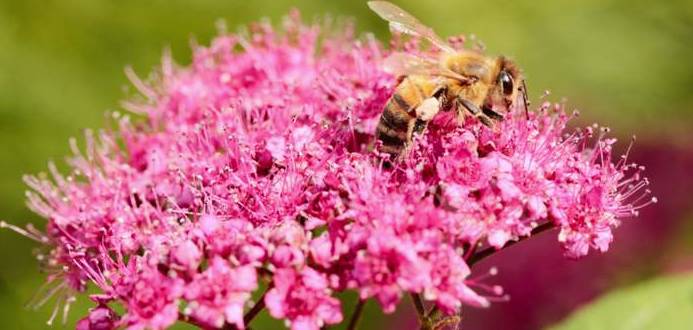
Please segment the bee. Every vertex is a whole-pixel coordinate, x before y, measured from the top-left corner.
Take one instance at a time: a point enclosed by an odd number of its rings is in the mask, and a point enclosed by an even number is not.
[[[401,52],[394,52],[385,59],[383,65],[384,70],[397,76],[399,82],[393,94],[386,104],[380,118],[376,131],[376,138],[382,142],[381,150],[395,156],[402,155],[410,144],[414,135],[424,131],[429,121],[440,111],[456,110],[457,121],[462,122],[467,115],[471,115],[484,125],[493,128],[496,121],[502,120],[517,100],[518,94],[522,96],[527,114],[528,101],[524,79],[518,67],[510,60],[503,56],[490,57],[473,50],[455,49],[436,35],[432,29],[401,8],[387,1],[369,1],[368,5],[375,13],[388,22],[391,29],[407,35],[425,39],[434,47],[440,50],[439,55],[417,55]]]

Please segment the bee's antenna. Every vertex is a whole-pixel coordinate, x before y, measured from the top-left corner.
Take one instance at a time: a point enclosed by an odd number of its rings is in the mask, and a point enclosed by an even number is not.
[[[525,111],[527,120],[529,120],[529,102],[527,89],[525,80],[523,78],[522,80],[522,95],[525,107]]]

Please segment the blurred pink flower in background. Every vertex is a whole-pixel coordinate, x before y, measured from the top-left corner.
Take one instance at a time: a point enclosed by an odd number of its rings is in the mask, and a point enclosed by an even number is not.
[[[447,314],[458,313],[463,304],[486,307],[493,301],[506,299],[501,289],[470,276],[475,253],[499,249],[538,230],[555,227],[566,256],[576,259],[594,249],[605,252],[613,238],[611,229],[652,201],[639,168],[623,157],[611,162],[614,141],[595,126],[566,133],[568,119],[561,104],[544,103],[527,117],[517,108],[494,131],[470,119],[461,125],[444,113],[435,118],[402,161],[385,166],[387,156],[378,152],[372,134],[383,106],[393,91],[395,79],[381,70],[380,62],[388,53],[372,38],[355,39],[349,28],[340,33],[322,33],[317,26],[303,26],[295,13],[285,20],[281,34],[264,23],[251,26],[249,35],[221,34],[207,47],[196,47],[190,67],[179,67],[165,54],[161,68],[146,82],[129,73],[142,96],[124,103],[133,116],[114,115],[116,129],[87,134],[83,153],[74,141],[70,173],[63,175],[51,167],[52,177],[28,177],[30,207],[48,220],[47,233],[23,232],[53,247],[49,262],[62,266],[67,296],[84,290],[89,281],[101,290],[99,305],[79,324],[84,330],[116,327],[164,329],[181,319],[203,327],[246,326],[243,315],[261,281],[269,287],[263,301],[272,317],[283,319],[293,329],[315,329],[347,319],[334,293],[349,290],[358,292],[361,299],[374,298],[386,313],[392,312],[404,294],[417,294]],[[111,302],[121,302],[127,311],[119,319],[106,305]]]

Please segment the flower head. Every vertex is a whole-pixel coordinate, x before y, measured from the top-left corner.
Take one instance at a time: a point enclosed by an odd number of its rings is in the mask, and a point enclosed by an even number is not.
[[[316,330],[327,324],[335,324],[342,321],[342,315],[339,300],[331,296],[326,276],[306,266],[300,273],[293,269],[280,269],[275,272],[273,279],[273,288],[268,291],[265,300],[269,312],[273,317],[286,320],[292,330]]]
[[[194,303],[189,306],[190,316],[205,324],[221,327],[227,322],[234,325],[240,329],[244,329],[243,316],[244,305],[252,293],[257,287],[256,270],[251,266],[242,266],[234,269],[230,267],[227,261],[220,257],[214,257],[205,271],[196,275],[186,289],[185,298]]]
[[[571,258],[585,255],[591,247],[604,252],[613,238],[611,228],[646,204],[638,200],[647,181],[640,178],[639,169],[623,158],[614,164],[611,159],[613,141],[586,129],[565,135],[567,116],[562,105],[544,104],[526,118],[522,109],[515,109],[493,130],[471,118],[458,124],[448,112],[437,115],[423,134],[417,136],[402,161],[390,163],[379,153],[373,135],[380,114],[397,81],[381,69],[386,52],[373,38],[356,40],[348,27],[338,34],[321,34],[319,27],[302,25],[295,13],[285,20],[282,33],[263,23],[252,25],[248,35],[222,33],[207,47],[195,47],[191,65],[177,67],[167,53],[154,79],[143,81],[129,70],[130,77],[143,96],[125,103],[127,109],[142,118],[114,114],[116,129],[87,134],[85,149],[73,142],[74,155],[70,160],[71,171],[63,176],[51,166],[52,178],[28,176],[30,207],[48,220],[47,234],[14,228],[52,247],[51,262],[61,265],[72,289],[83,292],[86,282],[94,282],[111,301],[120,302],[127,311],[117,323],[133,329],[166,329],[182,315],[208,327],[243,326],[243,312],[260,279],[272,287],[263,299],[273,317],[286,320],[292,329],[315,329],[342,321],[341,305],[333,293],[353,289],[363,298],[374,298],[390,313],[405,293],[418,293],[448,313],[456,313],[462,305],[487,306],[492,299],[472,290],[485,287],[470,279],[470,256],[480,244],[498,248],[528,235],[540,225],[550,224],[561,229],[558,238]],[[85,329],[107,328],[117,319],[110,310],[98,307],[79,325]]]
[[[116,298],[124,302],[127,312],[121,321],[130,330],[149,329],[164,329],[175,323],[178,318],[178,305],[183,292],[183,283],[180,279],[172,278],[163,273],[154,265],[150,264],[139,258],[133,258],[122,273],[113,275],[113,290]]]
[[[117,314],[108,307],[103,305],[99,305],[98,307],[91,309],[88,315],[84,318],[78,321],[76,325],[76,330],[109,330],[116,329],[118,319]]]

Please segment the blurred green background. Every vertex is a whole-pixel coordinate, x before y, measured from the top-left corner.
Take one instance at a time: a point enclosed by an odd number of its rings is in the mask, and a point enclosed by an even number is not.
[[[119,101],[131,93],[122,69],[129,64],[142,76],[158,64],[163,48],[170,47],[178,63],[188,63],[190,55],[189,43],[192,36],[201,44],[206,44],[215,33],[215,20],[223,18],[231,28],[266,17],[275,22],[292,7],[299,8],[306,20],[325,14],[355,17],[359,32],[371,31],[384,41],[389,37],[386,24],[369,11],[363,1],[250,1],[220,0],[172,1],[38,0],[0,0],[0,196],[0,219],[19,224],[31,221],[40,225],[44,222],[24,207],[23,174],[43,171],[49,158],[61,161],[68,152],[67,138],[81,135],[85,128],[103,127],[105,111],[119,109]],[[678,154],[690,151],[693,123],[693,2],[686,0],[653,1],[635,0],[588,0],[584,1],[512,0],[473,1],[438,0],[434,1],[394,1],[418,16],[444,36],[462,33],[475,33],[486,45],[490,53],[510,55],[525,69],[532,100],[548,89],[555,101],[566,96],[571,106],[581,110],[580,122],[587,123],[598,122],[614,128],[615,135],[626,138],[635,132],[644,145],[663,146]],[[0,318],[6,329],[43,329],[51,309],[28,311],[22,307],[43,281],[31,252],[35,245],[27,239],[3,230],[0,234],[0,256],[6,263],[0,267]],[[371,303],[364,329],[374,328],[379,314]],[[75,319],[87,307],[80,303],[65,328],[73,328]]]

